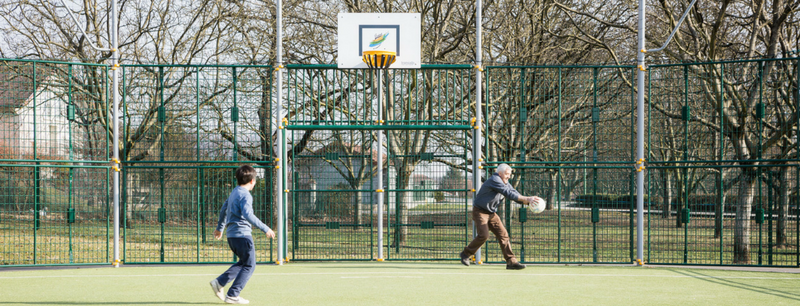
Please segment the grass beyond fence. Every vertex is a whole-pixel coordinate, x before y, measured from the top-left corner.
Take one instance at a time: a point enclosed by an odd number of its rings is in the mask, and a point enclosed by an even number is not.
[[[590,209],[574,208],[531,215],[525,223],[520,223],[517,215],[508,226],[512,237],[513,249],[522,261],[538,263],[560,262],[565,263],[630,263],[634,245],[628,238],[632,236],[628,222],[629,213],[617,210],[601,210],[601,217],[596,228],[590,220]],[[728,265],[732,263],[733,234],[732,217],[726,217],[722,234],[715,239],[713,213],[695,213],[687,228],[678,228],[671,222],[662,222],[660,211],[646,218],[645,247],[645,262],[656,264]],[[233,260],[224,240],[213,240],[210,230],[202,238],[196,225],[184,223],[167,223],[163,232],[160,224],[138,223],[123,231],[122,257],[126,263],[202,263],[229,262]],[[69,229],[51,221],[36,232],[38,263],[52,264],[110,262],[111,237],[105,223],[95,222],[81,223],[73,229],[71,239]],[[290,260],[373,260],[377,254],[376,237],[377,230],[373,227],[329,229],[322,227],[301,227],[297,238],[291,230],[288,235]],[[408,227],[408,239],[399,246],[393,245],[392,231],[386,230],[386,260],[456,260],[458,254],[472,237],[471,222],[470,228],[438,227],[431,229]],[[35,244],[32,228],[0,227],[0,263],[7,265],[20,265],[33,264],[33,249],[25,248]],[[785,246],[770,245],[766,231],[754,231],[753,241],[762,243],[753,245],[755,264],[775,266],[798,266],[797,236],[792,235]],[[274,262],[274,240],[268,240],[256,230],[255,244],[260,262]],[[502,258],[493,235],[483,248],[484,262],[502,262]],[[793,229],[798,221],[794,219],[789,224]],[[207,229],[213,228],[213,224],[206,224]]]

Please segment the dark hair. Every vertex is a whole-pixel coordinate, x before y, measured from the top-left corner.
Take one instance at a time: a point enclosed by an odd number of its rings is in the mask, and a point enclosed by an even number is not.
[[[251,166],[247,165],[243,165],[236,170],[236,178],[239,185],[244,185],[249,183],[254,179],[256,178],[256,170]]]

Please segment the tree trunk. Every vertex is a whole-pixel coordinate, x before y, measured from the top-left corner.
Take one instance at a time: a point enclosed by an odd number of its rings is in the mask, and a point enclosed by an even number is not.
[[[548,173],[549,177],[548,188],[546,195],[546,202],[547,200],[546,210],[552,210],[556,199],[557,193],[556,187],[558,183],[558,171],[549,171]]]
[[[409,192],[403,191],[398,191],[396,194],[396,210],[395,212],[397,217],[396,222],[400,224],[395,234],[395,240],[391,246],[396,247],[399,243],[400,245],[406,242],[408,231],[407,226],[401,226],[408,223],[408,213],[407,213],[409,197]],[[401,175],[397,179],[396,187],[400,190],[405,190],[409,189],[410,175]],[[406,171],[398,169],[398,173],[409,173],[412,171]]]
[[[724,209],[725,197],[723,189],[723,185],[724,180],[722,174],[722,169],[720,169],[720,174],[716,176],[716,183],[717,191],[722,193],[721,197],[721,201],[715,205],[715,223],[714,238],[720,238],[722,233],[723,218],[724,214]]]
[[[283,191],[277,189],[278,187],[277,181],[280,174],[274,167],[270,167],[267,171],[271,172],[270,178],[271,182],[271,186],[270,190],[274,196],[271,197],[272,201],[272,206],[270,220],[268,226],[277,230],[278,218],[279,217],[277,213],[278,211],[279,205],[281,205],[280,196]]]
[[[722,236],[722,229],[724,217],[724,205],[725,201],[724,182],[724,172],[723,168],[719,168],[719,174],[715,176],[715,183],[716,191],[719,193],[717,197],[720,201],[715,205],[714,238],[717,239]],[[714,135],[712,139],[712,147],[715,153],[720,149],[718,140],[720,135],[719,132],[714,132]],[[717,122],[718,115],[716,112],[712,115],[714,122]]]
[[[395,235],[395,240],[392,246],[397,246],[397,244],[401,244],[405,243],[407,237],[408,231],[407,227],[401,224],[408,224],[407,203],[409,197],[408,194],[410,192],[402,191],[398,191],[396,194],[396,208],[395,212],[397,216],[396,221],[398,223],[402,225],[397,228]]]
[[[662,213],[662,218],[666,219],[670,217],[671,213],[672,191],[672,187],[671,170],[664,170],[662,175],[664,182],[664,193]]]
[[[687,175],[683,173],[679,173],[680,177],[676,178],[677,186],[677,195],[675,203],[675,207],[676,215],[675,224],[676,228],[682,228],[684,221],[682,217],[682,210],[684,207],[684,203],[689,201],[685,198],[688,196],[685,191],[687,187],[688,182],[686,179]],[[681,172],[688,171],[688,169],[682,169]]]
[[[353,200],[352,198],[353,206],[354,210],[355,224],[359,225],[363,223],[362,202],[361,200],[362,196],[362,192],[358,191],[354,191],[352,194]]]
[[[751,260],[750,255],[750,229],[752,204],[757,184],[756,185],[755,175],[750,171],[743,169],[743,174],[741,178],[739,192],[736,207],[736,216],[734,226],[734,264],[750,264]]]
[[[789,172],[790,168],[786,167],[781,167],[779,171],[779,202],[777,206],[777,215],[776,242],[776,247],[781,248],[786,247],[788,243],[788,239],[786,231],[788,220],[788,214],[790,199],[790,191]]]

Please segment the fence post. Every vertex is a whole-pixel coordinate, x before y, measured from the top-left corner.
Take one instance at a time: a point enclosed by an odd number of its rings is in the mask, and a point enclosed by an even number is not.
[[[383,166],[382,148],[383,136],[383,131],[379,130],[377,132],[377,178],[378,190],[376,195],[377,197],[378,232],[377,237],[378,252],[377,253],[377,261],[384,261],[383,246],[383,207],[384,201]],[[386,69],[374,71],[377,76],[378,99],[376,116],[378,125],[383,125],[382,111],[383,95],[383,89],[382,74],[387,74],[386,77],[388,80],[388,75]],[[361,214],[359,205],[355,208],[358,210],[357,215]],[[371,154],[368,154],[371,164]],[[387,96],[389,92],[387,89]]]
[[[643,225],[644,195],[644,191],[642,191],[642,205],[638,205],[638,194],[637,197],[637,262],[641,266],[645,260],[643,256],[644,250],[644,229]],[[651,94],[652,90],[652,73],[651,69],[647,69],[647,92],[648,96],[647,113],[648,122],[647,131],[647,143],[650,144],[652,139],[651,134],[652,129],[651,110],[652,98]],[[646,262],[650,262],[650,235],[651,213],[648,214],[647,232],[648,238],[647,251],[648,257]],[[651,194],[650,183],[651,175],[647,171],[647,191],[648,199],[652,199]],[[644,104],[643,100],[644,93],[642,93],[642,103],[637,102],[637,110],[642,107],[641,116],[644,117]],[[637,129],[637,136],[642,133],[642,141],[644,136],[643,123],[642,130]],[[642,175],[642,184],[637,190],[644,187],[644,175]],[[645,120],[637,115],[637,125],[640,120]],[[651,207],[651,202],[648,200],[648,212]],[[637,160],[645,162],[645,160],[639,159],[637,147]],[[637,185],[638,183],[638,176],[641,171],[637,171]],[[644,77],[644,73],[637,75]],[[652,147],[648,146],[648,157],[650,148]],[[644,86],[640,89],[644,91]],[[641,155],[644,156],[644,151]]]
[[[758,136],[757,159],[762,159],[762,131],[763,111],[757,111],[762,108],[763,102],[763,82],[764,62],[759,60],[758,65],[759,71],[758,75],[759,101],[756,107],[757,110],[756,115],[756,119],[758,122]],[[762,193],[763,189],[761,175],[762,177],[762,167],[757,167],[758,176],[758,207],[756,210],[756,215],[761,214],[762,219],[756,218],[759,233],[758,242],[758,265],[763,265],[763,212]]]
[[[558,161],[561,162],[562,161],[561,150],[561,144],[562,140],[561,136],[562,132],[562,92],[563,88],[562,79],[562,67],[558,67],[558,154]],[[562,215],[561,206],[561,202],[562,197],[561,190],[561,167],[559,167],[558,177],[558,181],[557,200],[558,209],[557,232],[558,230],[557,262],[561,262],[561,219]],[[585,186],[585,180],[584,183]]]
[[[632,169],[629,176],[630,178],[630,182],[628,195],[629,197],[629,238],[629,258],[632,262],[636,262],[636,258],[634,252],[634,231],[636,204],[635,198],[636,180],[636,171]],[[631,140],[635,139],[635,120],[633,114],[631,117],[631,125],[630,134]],[[635,109],[636,103],[633,86],[631,86],[630,96],[631,100],[631,110]],[[632,159],[635,155],[635,143],[631,141],[630,153]],[[635,70],[631,70],[631,80],[635,79]],[[623,77],[622,73],[619,74]]]
[[[476,0],[476,18],[475,22],[476,28],[476,70],[475,83],[476,93],[475,116],[475,125],[473,131],[473,161],[472,165],[473,175],[473,204],[477,196],[477,192],[481,185],[481,178],[480,174],[482,150],[481,146],[482,140],[482,119],[481,115],[482,103],[482,79],[483,75],[482,58],[482,0]],[[474,254],[476,263],[481,263],[481,248]],[[473,238],[477,236],[477,230],[473,221]]]
[[[593,197],[591,214],[592,226],[592,238],[593,262],[598,262],[597,237],[597,223],[599,223],[599,210],[597,196],[598,171],[597,164],[598,160],[597,141],[597,125],[600,119],[599,109],[597,104],[598,68],[594,66],[593,71],[593,92],[592,125],[593,131],[592,136],[593,148],[592,146],[593,164],[593,172],[592,189]]]
[[[684,178],[683,189],[684,196],[682,209],[676,211],[678,215],[679,225],[682,223],[684,228],[683,264],[688,263],[688,226],[690,213],[689,208],[689,174],[688,176],[689,169],[688,167],[683,169]],[[684,162],[688,162],[688,139],[689,122],[691,119],[691,107],[689,104],[688,92],[689,92],[688,65],[683,65],[684,89],[684,98],[683,114],[684,128],[684,135],[683,158]],[[684,164],[688,166],[688,163]]]
[[[636,160],[640,161],[644,161],[644,104],[645,74],[646,66],[645,59],[646,45],[645,47],[646,16],[645,12],[646,4],[646,0],[638,0],[638,23],[637,27],[638,31],[637,40],[637,62],[639,70],[637,72],[637,153]],[[643,214],[644,180],[644,173],[637,170],[637,263],[642,266],[643,252],[643,245],[642,241],[643,233]]]
[[[724,128],[725,124],[724,115],[725,84],[724,82],[725,78],[724,73],[725,73],[724,64],[720,64],[720,84],[719,95],[720,93],[719,101],[720,109],[718,110],[719,114],[719,128],[720,126],[719,139],[720,146],[719,153],[719,160],[724,160],[724,149],[725,145]],[[724,179],[723,172],[725,168],[719,166],[719,178],[720,182],[719,191],[720,204],[722,207],[720,208],[719,221],[719,263],[723,265],[724,243],[724,236],[723,232],[724,228],[724,216],[725,212],[724,193]]]
[[[158,74],[159,90],[159,98],[160,104],[158,117],[160,138],[159,145],[160,152],[159,161],[163,162],[165,159],[165,154],[164,133],[166,117],[166,112],[164,102],[164,77],[163,66],[159,66]],[[159,167],[160,199],[160,203],[158,211],[158,220],[160,224],[160,247],[159,252],[160,262],[164,262],[165,234],[165,225],[162,218],[162,212],[165,208],[165,175],[163,167]]]

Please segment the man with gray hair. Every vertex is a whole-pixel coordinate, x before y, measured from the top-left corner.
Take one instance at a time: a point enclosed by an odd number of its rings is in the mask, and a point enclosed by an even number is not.
[[[512,170],[510,166],[506,164],[500,164],[497,168],[495,173],[483,183],[475,198],[473,205],[472,215],[477,231],[477,235],[472,241],[460,254],[461,263],[469,267],[469,258],[476,253],[489,237],[489,231],[493,232],[499,243],[502,253],[507,264],[506,269],[515,270],[523,269],[527,266],[519,263],[511,249],[511,245],[508,233],[496,212],[501,202],[505,198],[521,203],[525,204],[542,201],[540,198],[523,196],[508,183],[509,180],[512,175]]]

